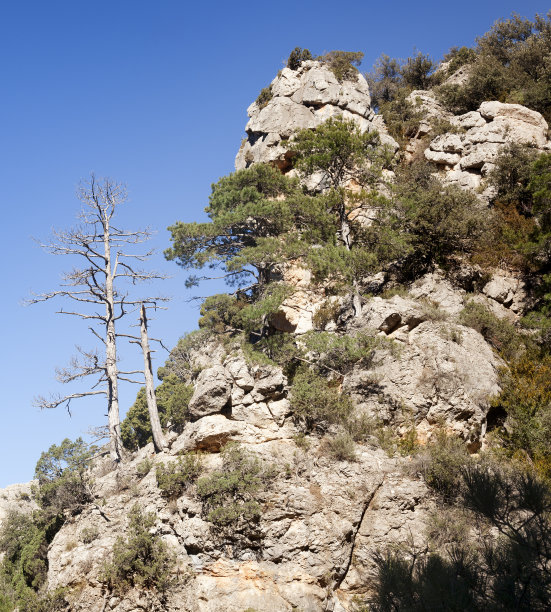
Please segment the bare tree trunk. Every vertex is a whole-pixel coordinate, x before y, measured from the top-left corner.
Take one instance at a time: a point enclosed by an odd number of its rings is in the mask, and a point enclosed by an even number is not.
[[[144,358],[144,372],[146,387],[146,394],[148,409],[152,432],[154,444],[156,452],[162,452],[166,445],[160,422],[155,393],[150,351],[148,337],[146,311],[145,307],[142,303],[140,313],[141,344]]]
[[[111,257],[109,227],[109,219],[105,215],[104,222],[105,277],[106,315],[107,320],[105,344],[106,350],[106,372],[108,388],[108,419],[110,439],[110,453],[113,460],[117,462],[122,459],[122,441],[120,427],[118,392],[118,374],[115,325],[115,310],[113,284],[113,280],[116,273],[117,259],[112,270],[111,265]]]
[[[341,228],[340,230],[341,238],[347,250],[351,251],[351,241],[350,237],[351,233],[350,226],[347,215],[344,202],[343,202],[340,214],[340,224]],[[361,314],[361,297],[359,293],[357,280],[353,280],[353,286],[354,290],[353,297],[353,302],[354,316],[358,318]]]

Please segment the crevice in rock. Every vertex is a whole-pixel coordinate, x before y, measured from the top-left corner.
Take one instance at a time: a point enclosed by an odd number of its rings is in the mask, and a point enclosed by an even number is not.
[[[386,476],[383,476],[382,480],[378,483],[371,494],[366,501],[356,528],[353,532],[351,539],[351,545],[348,560],[345,568],[341,575],[336,580],[333,588],[333,592],[337,591],[346,578],[352,563],[355,549],[356,539],[364,519],[366,513],[370,507],[375,496],[384,483]],[[329,608],[326,608],[327,611]]]

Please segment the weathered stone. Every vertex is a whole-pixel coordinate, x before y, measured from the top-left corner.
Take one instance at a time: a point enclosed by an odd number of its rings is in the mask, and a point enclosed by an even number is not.
[[[236,355],[233,355],[229,358],[225,360],[224,365],[225,368],[232,378],[235,385],[246,391],[251,390],[254,386],[254,380],[250,373],[244,357],[241,353]]]
[[[461,156],[458,154],[442,152],[443,151],[434,151],[430,149],[425,151],[425,155],[426,159],[434,163],[441,165],[455,166],[460,160]]]
[[[340,116],[357,124],[362,132],[377,129],[380,134],[381,142],[395,151],[399,148],[395,140],[389,136],[381,118],[375,116],[372,110],[368,85],[364,77],[360,73],[340,84],[331,70],[324,64],[318,61],[304,62],[295,72],[285,67],[271,83],[272,98],[264,108],[260,108],[256,102],[250,105],[247,111],[250,119],[246,127],[248,138],[242,144],[236,158],[236,169],[245,168],[254,163],[270,162],[277,164],[283,171],[288,171],[291,165],[287,157],[286,146],[282,141],[301,129],[311,129],[320,125],[329,119]]]
[[[222,365],[218,365],[204,370],[198,376],[194,392],[188,407],[188,411],[191,418],[199,418],[211,414],[219,413],[228,403],[231,395],[231,377]]]
[[[444,134],[434,139],[430,144],[430,149],[433,151],[441,151],[449,153],[460,153],[463,149],[464,145],[462,139],[459,135],[455,134]]]

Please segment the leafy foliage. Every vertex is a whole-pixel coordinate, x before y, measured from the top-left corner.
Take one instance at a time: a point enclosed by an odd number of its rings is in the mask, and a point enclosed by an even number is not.
[[[46,580],[48,568],[48,548],[56,534],[62,526],[68,515],[78,513],[90,499],[90,484],[87,472],[95,448],[89,448],[80,438],[73,442],[66,438],[60,445],[52,445],[48,451],[42,453],[35,470],[38,483],[33,492],[41,508],[30,515],[17,512],[10,513],[0,529],[0,552],[5,553],[0,565],[0,585],[4,599],[0,599],[0,606],[5,605],[10,611],[16,607],[22,612],[52,612],[66,609],[66,602],[62,590],[47,595],[42,592]]]
[[[73,442],[66,438],[59,446],[54,444],[47,451],[42,453],[37,463],[35,471],[35,477],[38,481],[37,499],[43,510],[48,516],[54,516],[66,512],[77,514],[90,499],[90,485],[87,473],[92,456],[97,449],[89,446],[80,438]]]
[[[353,404],[346,395],[339,393],[337,389],[329,384],[326,378],[307,368],[301,368],[294,377],[290,398],[291,407],[296,421],[307,431],[319,430],[324,431],[330,424],[345,424],[353,409]]]
[[[130,511],[129,518],[128,536],[118,538],[113,547],[112,559],[104,565],[101,579],[113,593],[121,595],[134,586],[144,589],[155,590],[161,594],[165,593],[174,583],[173,571],[176,564],[176,557],[168,548],[160,536],[150,532],[156,521],[155,513],[144,513],[136,503]]]
[[[315,58],[327,64],[330,69],[335,75],[337,79],[341,83],[346,80],[357,80],[358,69],[355,67],[361,64],[364,54],[361,52],[348,52],[335,50],[317,58]]]
[[[541,112],[549,121],[551,105],[551,64],[549,60],[551,49],[551,33],[550,16],[536,15],[533,21],[514,14],[508,19],[496,21],[491,30],[478,39],[474,49],[461,51],[462,61],[466,59],[470,63],[469,77],[463,85],[443,85],[439,92],[442,101],[454,112],[465,112],[476,109],[484,100],[499,100],[505,102],[522,104]]]
[[[494,347],[504,358],[508,360],[512,359],[516,356],[525,348],[525,344],[528,340],[523,341],[518,332],[512,324],[495,316],[483,305],[473,301],[469,301],[459,316],[459,322],[464,325],[472,328],[482,334],[486,341]]]
[[[376,555],[375,560],[378,567],[378,578],[369,610],[403,610],[415,612],[423,610],[504,610],[543,611],[547,609],[551,590],[551,576],[548,569],[551,558],[550,538],[551,494],[549,486],[527,471],[507,471],[492,463],[479,465],[468,464],[461,470],[460,487],[463,503],[472,511],[471,526],[482,522],[494,529],[494,536],[490,538],[469,538],[468,530],[456,535],[444,550],[424,552],[416,549],[387,551]]]
[[[261,89],[261,90],[256,100],[257,105],[261,109],[265,107],[273,97],[271,86],[269,86]]]
[[[511,455],[518,453],[522,454],[527,453],[541,475],[551,479],[551,358],[550,354],[525,353],[511,363],[508,370],[503,371],[501,381],[502,390],[492,403],[504,410],[507,415],[506,427],[500,432],[500,439]]]
[[[313,59],[312,55],[308,49],[303,49],[299,47],[295,47],[292,52],[291,52],[287,61],[287,67],[292,70],[297,70],[303,62],[309,60]]]
[[[261,498],[276,475],[276,470],[263,462],[236,444],[229,444],[222,450],[222,468],[197,480],[197,493],[203,503],[203,512],[208,521],[220,529],[220,535],[233,542],[244,540],[247,544],[252,545],[251,538],[258,540],[257,528],[261,515]]]
[[[203,462],[200,454],[194,453],[187,453],[183,457],[179,457],[177,461],[158,465],[156,469],[156,477],[158,486],[164,496],[172,498],[182,495],[185,490],[198,479],[203,470]]]

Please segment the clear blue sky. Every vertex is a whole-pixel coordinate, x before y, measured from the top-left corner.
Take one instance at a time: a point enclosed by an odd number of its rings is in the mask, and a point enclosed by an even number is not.
[[[105,423],[105,408],[99,398],[74,404],[72,419],[62,409],[41,412],[31,405],[34,395],[67,390],[56,383],[54,368],[67,364],[77,343],[87,348],[93,342],[84,322],[55,315],[56,304],[20,306],[28,292],[55,289],[68,262],[40,251],[30,237],[47,238],[51,229],[72,226],[79,204],[73,194],[78,181],[92,171],[127,183],[132,201],[121,212],[119,224],[132,229],[150,225],[159,232],[154,242],[159,251],[151,265],[173,275],[159,290],[174,297],[169,310],[152,321],[152,332],[172,347],[183,333],[196,327],[197,308],[186,302],[182,271],[161,257],[169,242],[166,226],[178,220],[200,220],[213,181],[233,170],[234,157],[244,134],[245,110],[263,86],[270,82],[292,49],[298,45],[317,53],[336,49],[364,51],[364,70],[382,53],[405,58],[416,48],[439,59],[452,45],[472,44],[476,35],[484,33],[496,19],[516,11],[527,16],[547,12],[548,3],[536,1],[391,2],[348,1],[212,2],[118,0],[86,2],[77,0],[4,0],[0,5],[1,114],[0,163],[3,232],[2,249],[1,402],[0,487],[30,479],[40,452],[67,436],[74,438],[91,426]],[[141,356],[134,349],[122,352],[125,368],[139,367]],[[137,389],[122,390],[123,410],[129,407]],[[215,292],[215,287],[203,287],[202,293]],[[161,365],[165,355],[158,354],[156,366]]]

